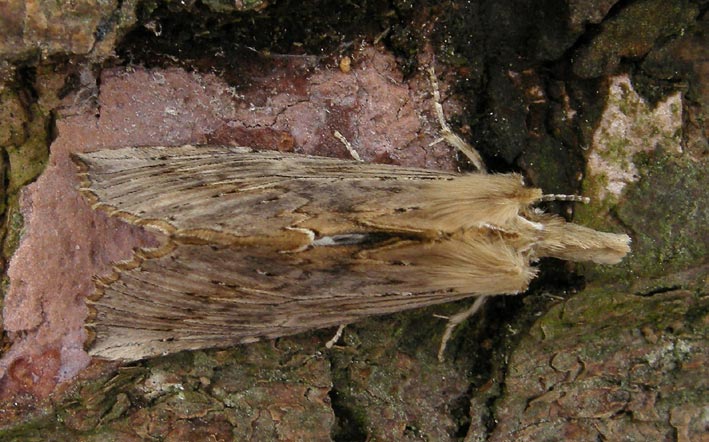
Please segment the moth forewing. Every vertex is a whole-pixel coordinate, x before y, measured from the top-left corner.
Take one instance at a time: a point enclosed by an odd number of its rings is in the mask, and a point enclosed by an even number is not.
[[[393,192],[380,198],[369,199],[355,209],[364,212],[360,221],[388,229],[397,226],[404,228],[441,231],[451,233],[461,229],[470,229],[485,225],[503,226],[513,221],[524,210],[540,198],[542,194],[540,189],[524,187],[521,176],[516,174],[496,175],[470,174],[434,180],[419,180],[415,184],[405,181],[391,185]]]
[[[518,250],[508,244],[497,232],[486,229],[476,229],[460,232],[437,241],[410,242],[395,246],[371,251],[365,254],[374,262],[366,272],[381,273],[381,278],[396,276],[402,280],[401,288],[412,292],[417,290],[434,291],[438,290],[454,293],[473,295],[514,294],[525,290],[536,272],[529,264],[528,258]]]
[[[566,223],[558,218],[534,214],[529,207],[542,196],[539,189],[525,188],[519,175],[461,175],[427,170],[237,148],[184,146],[128,148],[77,155],[82,177],[82,188],[94,207],[166,235],[168,243],[158,251],[138,252],[131,265],[116,266],[116,272],[96,297],[92,327],[95,337],[91,354],[111,359],[137,359],[183,350],[225,346],[351,322],[362,317],[405,310],[474,296],[522,292],[536,273],[529,263],[542,256],[558,256],[576,260],[613,261],[627,252],[627,236],[604,234]]]
[[[314,248],[298,253],[275,253],[259,247],[217,247],[206,245],[181,245],[165,257],[147,260],[139,267],[123,271],[117,281],[105,288],[102,297],[93,305],[98,312],[94,322],[96,338],[92,354],[110,358],[135,359],[188,349],[219,347],[295,333],[306,330],[352,322],[363,317],[437,304],[470,296],[469,288],[476,288],[487,293],[498,293],[506,284],[512,293],[524,289],[531,275],[523,272],[530,269],[516,256],[497,255],[487,268],[467,273],[468,262],[454,264],[459,256],[465,259],[468,251],[477,256],[479,246],[446,239],[440,244],[420,244],[404,241],[360,252],[355,246]],[[494,267],[502,270],[493,281],[486,272]],[[134,336],[129,341],[118,337]]]
[[[254,152],[249,149],[183,146],[170,148],[162,147],[126,148],[77,155],[89,195],[108,211],[117,210],[129,217],[167,221],[178,231],[205,229],[224,232],[237,237],[274,237],[290,226],[311,227],[326,235],[370,230],[374,227],[385,230],[452,232],[484,223],[503,224],[541,196],[540,189],[525,188],[519,175],[459,175],[444,172],[274,152]],[[123,171],[114,163],[125,164]],[[267,225],[254,220],[268,220]]]

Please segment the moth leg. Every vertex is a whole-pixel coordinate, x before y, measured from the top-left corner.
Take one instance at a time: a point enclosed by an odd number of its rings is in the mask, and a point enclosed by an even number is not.
[[[481,173],[486,173],[487,171],[481,156],[476,149],[451,130],[445,118],[441,102],[439,87],[434,68],[431,66],[428,71],[433,94],[434,107],[439,124],[441,126],[440,133],[440,138],[431,143],[431,145],[435,144],[441,141],[445,141],[466,156],[476,169]]]
[[[326,349],[331,349],[339,340],[347,324],[340,324],[336,332],[331,339],[326,342],[325,345]]]
[[[453,315],[447,318],[448,322],[441,340],[437,357],[440,363],[444,362],[444,354],[447,344],[451,337],[454,329],[459,325],[478,312],[490,296],[478,296],[470,307],[468,307]]]
[[[339,141],[343,143],[343,144],[350,154],[354,160],[358,161],[359,162],[363,162],[363,161],[357,152],[351,144],[339,131],[335,131],[333,134]]]

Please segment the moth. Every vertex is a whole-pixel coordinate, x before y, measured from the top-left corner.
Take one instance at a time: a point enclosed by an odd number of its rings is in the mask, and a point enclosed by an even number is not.
[[[114,274],[96,280],[96,289],[89,302],[90,354],[109,359],[134,360],[186,350],[229,346],[349,323],[368,316],[385,314],[478,296],[521,293],[538,273],[532,263],[544,257],[609,264],[617,263],[630,251],[627,235],[599,232],[541,212],[533,206],[544,197],[540,189],[525,187],[519,174],[461,174],[276,152],[257,152],[245,147],[187,146],[177,147],[132,147],[74,155],[80,170],[81,191],[92,207],[154,232],[161,246],[136,251],[131,261],[116,264]]]

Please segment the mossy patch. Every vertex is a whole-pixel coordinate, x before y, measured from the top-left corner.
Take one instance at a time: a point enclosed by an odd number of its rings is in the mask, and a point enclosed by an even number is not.
[[[536,322],[511,356],[504,394],[495,405],[498,424],[496,431],[509,439],[536,425],[537,429],[529,440],[547,439],[560,427],[548,426],[550,420],[564,426],[566,419],[572,418],[575,430],[580,419],[592,421],[587,434],[604,434],[615,440],[632,433],[632,440],[642,440],[650,433],[654,441],[667,431],[667,423],[681,408],[686,415],[699,417],[704,403],[706,374],[703,367],[707,349],[705,335],[709,299],[701,290],[672,290],[647,296],[639,296],[618,290],[617,285],[589,289],[555,306]],[[604,427],[604,418],[614,415],[614,428]],[[688,431],[702,431],[701,422],[688,426]],[[650,423],[649,427],[638,429],[639,420]],[[699,310],[702,314],[690,316]]]
[[[632,253],[622,264],[611,267],[589,266],[595,278],[610,279],[631,282],[643,278],[656,278],[706,264],[706,257],[709,252],[709,227],[706,222],[709,217],[709,197],[706,191],[709,185],[709,179],[706,174],[708,160],[695,161],[686,157],[671,155],[661,150],[650,154],[642,153],[635,156],[633,160],[641,174],[640,180],[628,186],[620,203],[615,208],[607,201],[605,207],[578,210],[577,214],[584,224],[591,225],[603,224],[604,220],[593,218],[593,212],[609,211],[632,238]]]
[[[47,120],[46,116],[39,114],[30,119],[27,123],[29,136],[23,144],[19,145],[13,145],[6,147],[7,156],[9,161],[8,179],[8,193],[15,193],[22,187],[36,179],[46,166],[48,158],[48,133]],[[35,109],[35,115],[39,109]]]
[[[706,173],[709,163],[706,159],[696,162],[684,157],[677,157],[659,151],[649,154],[637,155],[634,161],[642,171],[642,179],[628,188],[623,201],[616,209],[617,218],[630,232],[633,239],[633,253],[624,266],[618,267],[619,272],[624,267],[638,277],[655,277],[705,264],[709,249],[709,193],[709,178]]]

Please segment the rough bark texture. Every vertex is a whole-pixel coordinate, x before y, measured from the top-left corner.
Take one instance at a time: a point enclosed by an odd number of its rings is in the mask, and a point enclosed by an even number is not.
[[[0,440],[470,440],[704,440],[707,429],[708,209],[706,105],[708,96],[706,5],[686,0],[528,2],[515,0],[429,4],[314,2],[99,2],[84,0],[56,11],[52,2],[8,2],[0,7],[0,124],[4,271],[12,258],[3,298],[3,345],[0,366]],[[553,194],[583,192],[595,201],[574,213],[578,223],[631,234],[634,254],[620,266],[571,268],[557,262],[542,262],[542,276],[525,298],[499,298],[455,334],[442,365],[434,358],[444,323],[431,314],[452,314],[466,303],[366,320],[347,328],[334,350],[323,349],[329,330],[227,349],[183,353],[123,367],[90,360],[83,351],[84,296],[91,290],[91,275],[101,274],[149,238],[125,224],[93,216],[77,193],[68,153],[121,145],[238,144],[344,157],[347,151],[331,132],[341,131],[365,160],[452,170],[455,158],[448,147],[428,144],[437,137],[426,78],[415,70],[433,55],[448,98],[455,83],[457,102],[444,102],[454,127],[481,150],[492,171],[523,170],[531,184]],[[571,216],[571,205],[556,203],[550,209]]]

